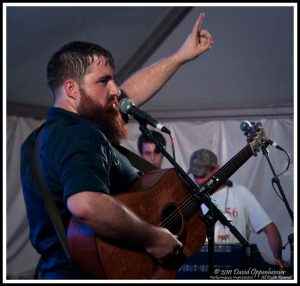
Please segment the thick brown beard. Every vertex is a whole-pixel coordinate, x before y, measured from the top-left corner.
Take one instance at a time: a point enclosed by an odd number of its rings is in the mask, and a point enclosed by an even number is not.
[[[112,106],[114,99],[108,102],[106,108],[100,105],[91,99],[85,91],[81,87],[80,89],[81,97],[81,101],[77,111],[79,115],[94,122],[99,124],[103,133],[104,133],[110,142],[114,144],[119,144],[121,139],[126,139],[128,132],[127,127],[121,116],[120,112],[114,108]]]

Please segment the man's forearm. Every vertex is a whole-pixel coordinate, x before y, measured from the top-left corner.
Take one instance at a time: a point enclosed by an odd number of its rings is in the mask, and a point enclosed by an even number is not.
[[[162,88],[166,83],[174,74],[183,63],[176,54],[174,54],[157,62],[150,66],[143,69],[139,71],[133,75],[123,83],[120,87],[131,100],[138,106],[142,105],[146,102]]]
[[[262,230],[264,231],[266,235],[270,246],[274,257],[276,259],[281,259],[282,257],[282,242],[280,234],[275,224],[273,223],[272,223],[268,225]]]
[[[94,192],[82,192],[73,195],[68,198],[68,207],[72,214],[83,223],[95,231],[100,237],[104,237],[109,239],[133,242],[142,245],[147,252],[159,261],[162,261],[182,247],[182,243],[176,239],[174,235],[167,229],[152,225],[141,219],[123,204],[111,196],[105,194]]]
[[[200,13],[191,32],[188,36],[180,48],[173,54],[138,72],[131,77],[122,84],[121,87],[129,98],[138,106],[142,105],[144,103],[157,93],[182,65],[186,62],[196,58],[210,49],[214,43],[210,33],[206,30],[201,30],[200,28],[204,17],[204,13]]]

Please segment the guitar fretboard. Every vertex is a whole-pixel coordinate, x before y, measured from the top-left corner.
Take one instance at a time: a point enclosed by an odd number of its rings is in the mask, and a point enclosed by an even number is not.
[[[248,144],[230,160],[224,165],[210,178],[200,187],[200,194],[192,194],[185,199],[179,206],[179,211],[177,210],[170,214],[160,225],[169,229],[181,220],[181,216],[182,214],[186,220],[193,215],[200,207],[199,198],[201,199],[201,193],[205,193],[210,195],[219,187],[226,182],[226,180],[240,168],[253,154],[250,144]]]

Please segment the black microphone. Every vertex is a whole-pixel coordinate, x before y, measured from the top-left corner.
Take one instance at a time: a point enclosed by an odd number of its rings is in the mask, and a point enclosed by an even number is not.
[[[132,115],[135,119],[141,123],[148,124],[168,134],[171,134],[170,130],[166,128],[163,124],[158,121],[154,119],[147,113],[137,108],[131,100],[126,98],[124,98],[119,102],[118,107],[119,111],[124,114],[128,114]]]
[[[250,122],[245,120],[240,123],[240,127],[241,131],[243,131],[245,135],[252,131],[252,129],[255,127]],[[269,139],[267,139],[266,142],[270,145],[271,145],[276,148],[282,151],[284,151],[284,149],[275,142]]]

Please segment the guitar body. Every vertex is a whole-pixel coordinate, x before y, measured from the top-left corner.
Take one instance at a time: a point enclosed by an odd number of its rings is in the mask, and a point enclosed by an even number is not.
[[[191,202],[185,199],[191,196],[191,191],[188,187],[180,178],[174,169],[164,169],[149,172],[140,178],[132,187],[129,192],[115,196],[141,218],[153,225],[166,227],[174,234],[178,235],[179,239],[184,244],[182,253],[172,261],[167,264],[159,264],[143,250],[143,248],[134,244],[126,243],[119,241],[112,241],[101,238],[85,227],[79,225],[75,218],[71,219],[68,231],[68,244],[71,255],[78,264],[84,269],[93,274],[94,278],[123,279],[175,279],[177,271],[187,258],[192,255],[203,246],[206,236],[206,227],[204,223],[200,218],[201,213],[200,203],[196,202],[198,209],[194,212]],[[191,211],[189,208],[191,203]]]

